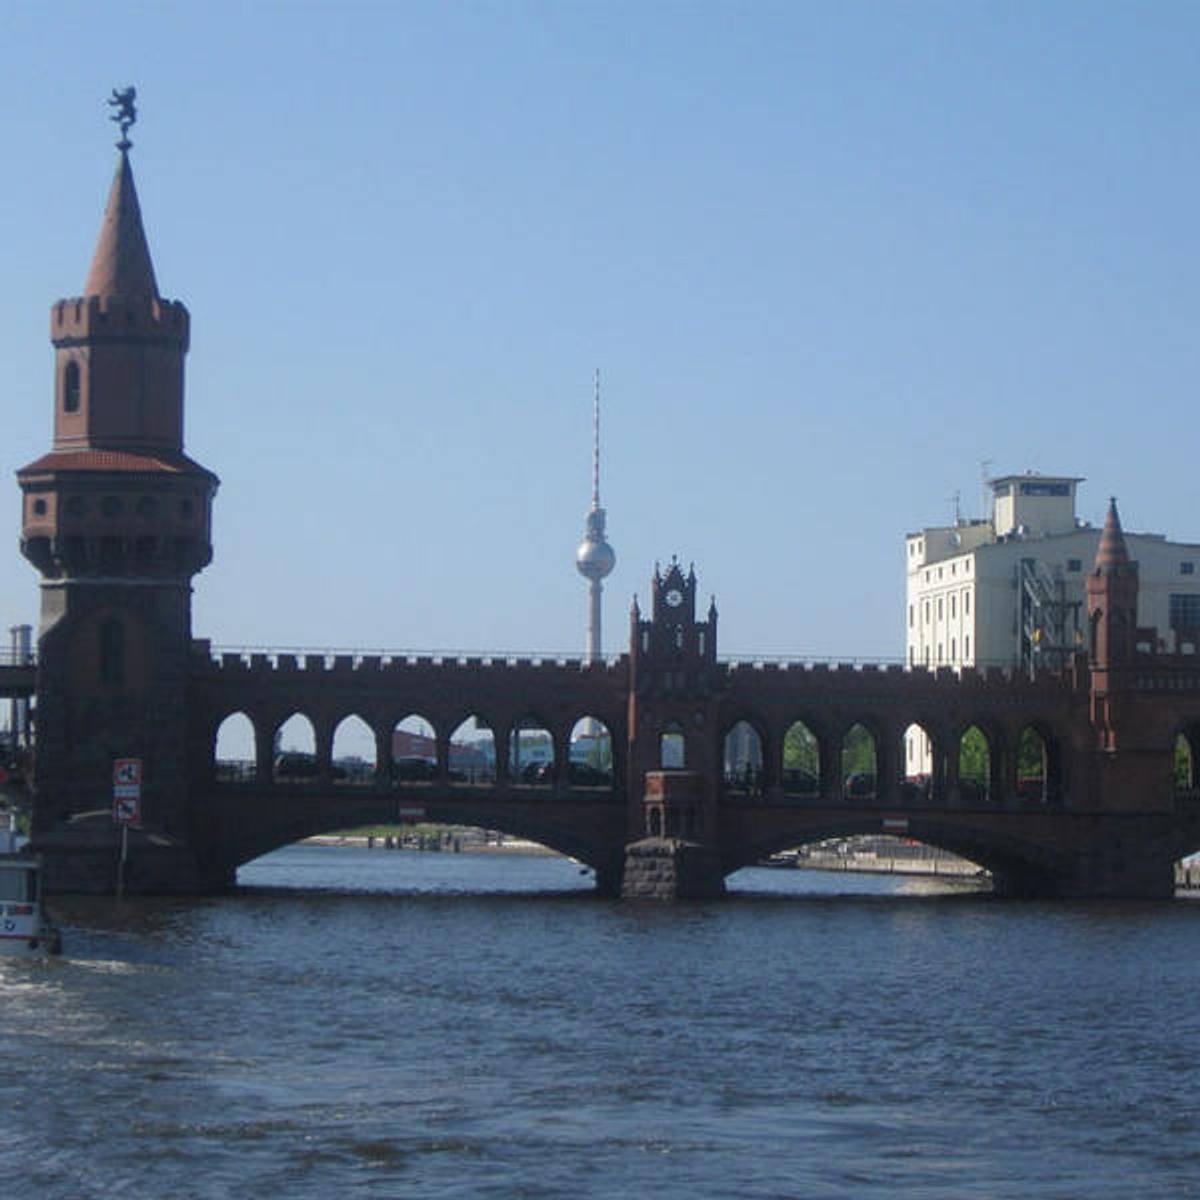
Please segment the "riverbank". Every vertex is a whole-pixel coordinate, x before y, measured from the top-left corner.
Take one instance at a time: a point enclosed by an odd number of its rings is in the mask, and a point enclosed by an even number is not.
[[[484,840],[479,838],[447,835],[345,834],[316,835],[304,840],[302,844],[316,846],[326,846],[380,850],[397,850],[440,853],[502,854],[563,857],[557,852],[537,842],[509,837]]]

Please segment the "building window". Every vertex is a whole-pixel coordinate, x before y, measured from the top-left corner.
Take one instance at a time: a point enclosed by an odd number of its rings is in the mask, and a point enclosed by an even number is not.
[[[950,617],[953,618],[956,616],[956,597],[952,594],[950,597]]]
[[[952,576],[956,575],[956,564],[952,562],[951,567],[951,572]]]
[[[1069,559],[1067,563],[1067,571],[1073,573],[1079,573],[1081,570],[1082,564],[1080,559]]]
[[[950,661],[953,663],[956,659],[956,653],[957,649],[956,644],[956,639],[952,638],[950,644]]]
[[[99,631],[100,644],[99,665],[99,674],[101,685],[120,686],[124,683],[124,633],[122,623],[113,617],[101,623]]]
[[[914,627],[914,607],[911,603],[908,607],[908,625],[910,629]]]
[[[970,591],[964,591],[963,596],[963,609],[965,617],[970,615]]]
[[[1195,565],[1193,561],[1183,561],[1180,565],[1180,575],[1190,575],[1194,574],[1194,567]]]
[[[1169,598],[1169,624],[1172,629],[1179,630],[1187,630],[1200,629],[1200,594],[1171,594]]]
[[[930,603],[927,599],[924,603],[924,621],[926,625],[930,622]]]
[[[685,765],[685,745],[683,733],[672,729],[662,733],[660,737],[660,765],[662,769],[682,769]]]
[[[939,621],[943,619],[944,611],[943,598],[939,597],[937,601],[937,617]]]
[[[943,660],[943,644],[938,642],[937,649],[937,660],[938,664],[941,664]]]
[[[47,507],[46,500],[39,498],[34,500],[32,506],[34,514],[38,516],[46,515]]]
[[[930,664],[930,655],[931,653],[929,645],[924,648],[924,664],[927,668]]]
[[[78,412],[80,405],[80,373],[78,363],[70,360],[65,367],[63,379],[63,412],[71,413]]]
[[[964,635],[964,646],[963,651],[964,661],[970,658],[970,639],[969,635]]]

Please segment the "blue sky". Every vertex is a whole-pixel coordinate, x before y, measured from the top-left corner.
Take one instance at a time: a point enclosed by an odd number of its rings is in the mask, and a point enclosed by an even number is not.
[[[589,498],[592,370],[602,369],[605,461],[602,488],[618,564],[605,592],[606,650],[622,648],[631,594],[645,595],[655,560],[691,560],[721,610],[721,652],[876,657],[902,654],[903,533],[980,507],[980,474],[1030,469],[1084,475],[1081,514],[1097,522],[1115,492],[1127,527],[1200,541],[1195,388],[1199,339],[1200,8],[1189,4],[911,3],[47,5],[11,2],[0,8],[0,93],[7,118],[0,321],[10,536],[0,555],[0,618],[37,622],[36,574],[17,552],[19,505],[13,471],[49,448],[52,380],[48,307],[82,288],[115,161],[104,99],[117,84],[140,90],[133,162],[161,291],[190,307],[187,448],[223,479],[215,510],[215,561],[195,582],[195,632],[223,645],[581,651],[587,595],[572,565]]]

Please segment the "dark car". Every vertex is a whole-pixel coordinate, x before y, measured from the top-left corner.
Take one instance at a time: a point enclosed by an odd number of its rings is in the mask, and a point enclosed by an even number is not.
[[[437,766],[436,761],[418,756],[404,756],[393,761],[392,768],[392,779],[399,782],[431,782],[437,778]]]
[[[589,787],[609,787],[612,783],[612,777],[611,772],[597,767],[589,763],[572,761],[568,767],[568,780],[571,785]]]

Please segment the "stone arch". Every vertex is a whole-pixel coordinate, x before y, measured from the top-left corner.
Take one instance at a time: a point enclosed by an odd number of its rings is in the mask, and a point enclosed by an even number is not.
[[[784,793],[792,795],[818,795],[821,790],[821,752],[820,741],[811,724],[802,719],[796,719],[785,730],[782,745],[782,761],[781,782]]]
[[[446,750],[446,763],[451,782],[491,787],[496,781],[498,772],[498,746],[492,724],[478,713],[471,713],[461,720],[450,733]]]
[[[847,728],[840,739],[840,772],[843,798],[862,800],[876,797],[878,791],[879,741],[876,732],[863,721],[856,721]]]
[[[1200,786],[1200,723],[1179,728],[1175,734],[1172,746],[1172,777],[1176,793],[1195,793]]]
[[[377,741],[373,728],[357,713],[345,715],[334,727],[331,746],[331,779],[336,784],[361,786],[370,784],[375,780],[377,764]]]
[[[317,778],[318,770],[316,731],[313,721],[306,715],[300,712],[294,712],[276,726],[272,738],[272,778],[277,781],[312,781]]]
[[[729,726],[722,741],[722,756],[724,787],[729,791],[750,795],[760,794],[762,790],[765,758],[764,751],[765,739],[755,723],[745,718],[740,718]]]
[[[616,774],[615,748],[611,732],[606,722],[591,714],[586,714],[574,722],[569,737],[567,779],[568,785],[574,787],[612,787]]]
[[[686,744],[686,737],[682,726],[674,722],[666,723],[660,730],[658,763],[660,768],[665,770],[684,769],[687,761]]]
[[[513,782],[528,786],[549,787],[554,785],[557,765],[555,739],[549,725],[537,715],[529,713],[515,721],[508,736],[509,770]]]
[[[219,722],[213,732],[212,755],[214,778],[219,782],[253,782],[257,773],[257,735],[254,723],[248,714],[241,710],[228,714]]]
[[[958,736],[956,749],[957,775],[959,794],[964,803],[970,804],[988,801],[994,797],[993,780],[993,770],[996,756],[992,740],[979,723],[971,723]]]
[[[1047,727],[1039,722],[1029,722],[1019,730],[1015,750],[1015,791],[1019,800],[1026,803],[1049,804],[1060,802],[1062,797],[1061,752],[1058,741]]]
[[[939,747],[927,724],[913,719],[902,732],[899,748],[901,767],[900,795],[905,802],[916,803],[928,801],[935,794],[935,781],[938,777]]]
[[[431,784],[438,776],[438,735],[433,721],[421,712],[409,712],[394,722],[383,745],[377,753],[377,764],[387,763],[387,772],[391,782],[398,785]]]

